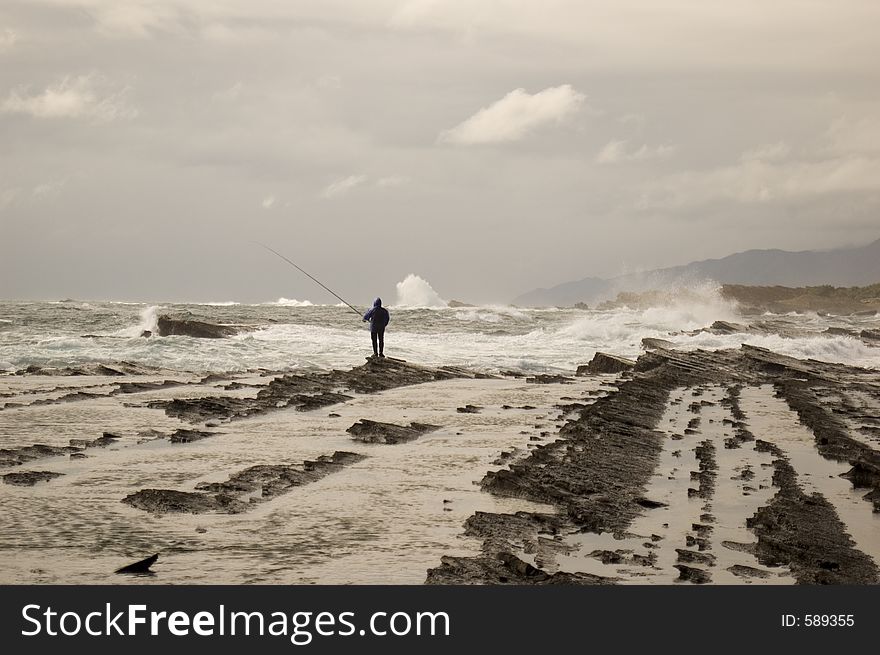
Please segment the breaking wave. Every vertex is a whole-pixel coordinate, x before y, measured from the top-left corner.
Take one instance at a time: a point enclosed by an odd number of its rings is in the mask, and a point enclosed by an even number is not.
[[[115,332],[112,336],[125,337],[140,337],[144,331],[156,332],[159,311],[166,308],[154,305],[147,307],[140,312],[138,324],[124,328]]]
[[[448,304],[433,288],[428,281],[417,275],[410,274],[396,285],[397,295],[395,306],[413,308],[446,308]]]
[[[312,302],[307,300],[289,299],[282,297],[277,300],[266,304],[294,307],[301,307],[314,306]]]
[[[671,333],[700,329],[718,320],[733,321],[741,320],[735,304],[721,297],[719,288],[707,285],[646,294],[621,294],[616,302],[617,308],[591,312],[561,330],[562,334],[586,340],[625,341],[632,339],[640,340],[644,336],[654,336],[651,332],[665,335]]]

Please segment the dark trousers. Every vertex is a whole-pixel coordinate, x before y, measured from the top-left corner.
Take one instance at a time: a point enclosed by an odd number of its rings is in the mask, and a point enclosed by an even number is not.
[[[383,353],[384,347],[384,335],[385,329],[384,326],[380,328],[371,328],[371,338],[374,354],[378,354]],[[378,349],[377,346],[377,341],[378,343]]]

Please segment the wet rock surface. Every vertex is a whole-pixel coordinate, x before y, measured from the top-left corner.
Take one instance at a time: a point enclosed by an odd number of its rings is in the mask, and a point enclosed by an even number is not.
[[[392,358],[369,358],[365,364],[347,371],[334,370],[328,373],[286,374],[275,378],[259,390],[255,397],[218,396],[152,401],[146,406],[165,410],[166,414],[189,422],[200,423],[210,420],[233,420],[286,408],[308,411],[343,402],[352,398],[351,393],[373,393],[403,386],[464,377],[474,378],[473,373],[454,367],[433,368],[415,365]]]
[[[597,352],[589,363],[578,367],[576,375],[580,376],[601,374],[608,373],[619,373],[631,370],[635,367],[636,362],[632,360],[603,352]]]
[[[59,447],[40,444],[13,449],[0,449],[0,466],[15,466],[41,458],[81,454],[86,448],[102,448],[110,445],[119,439],[119,436],[105,432],[102,436],[93,440],[71,439],[68,446]]]
[[[164,369],[123,361],[107,364],[87,364],[65,367],[45,367],[34,365],[15,371],[15,375],[24,376],[113,376],[136,375],[152,375],[165,373]]]
[[[45,471],[24,471],[22,472],[14,472],[5,474],[1,476],[4,483],[17,486],[33,486],[38,483],[42,482],[46,482],[63,475],[61,473]]]
[[[234,335],[241,331],[241,326],[220,325],[192,319],[174,317],[166,315],[162,315],[157,318],[157,335],[163,337],[176,335],[181,336],[188,336],[196,338],[222,338]]]
[[[403,443],[414,440],[427,433],[440,429],[441,426],[414,422],[406,426],[361,419],[346,430],[347,433],[351,434],[353,439],[366,443],[394,444]]]
[[[740,407],[740,391],[745,387],[771,389],[814,436],[817,456],[852,465],[848,476],[854,487],[865,490],[865,502],[875,504],[880,492],[880,444],[870,429],[880,426],[880,372],[784,356],[746,345],[737,350],[681,352],[657,346],[637,360],[630,378],[590,405],[573,409],[579,415],[566,421],[554,440],[538,445],[526,456],[484,476],[480,486],[489,493],[542,503],[556,508],[556,515],[520,513],[515,516],[479,512],[465,522],[465,533],[483,540],[482,555],[470,558],[443,558],[440,567],[428,570],[428,583],[545,583],[561,571],[552,544],[563,534],[625,534],[636,518],[662,510],[644,502],[663,449],[672,443],[690,444],[695,463],[686,502],[701,504],[700,520],[687,528],[688,539],[673,549],[672,566],[681,582],[699,584],[713,582],[720,563],[713,545],[752,557],[755,565],[724,569],[725,574],[759,580],[770,574],[758,566],[776,567],[799,583],[863,584],[880,582],[877,562],[859,549],[830,501],[807,487],[780,447],[756,437],[749,425],[752,417]],[[769,495],[743,523],[754,543],[716,543],[714,501],[718,493],[721,452],[746,447],[773,472]],[[668,435],[658,425],[667,411],[677,406],[692,418],[683,434]],[[533,564],[543,575],[527,570],[515,577],[502,562],[540,549],[544,556]],[[759,492],[753,467],[744,465],[726,476],[747,495]],[[612,566],[626,562],[625,551],[604,549],[594,550]],[[711,401],[703,395],[707,384],[727,392]],[[710,410],[718,412],[710,425],[699,417]],[[680,390],[692,398],[684,403]],[[649,569],[656,564],[640,558]],[[671,456],[681,458],[680,449]]]
[[[213,512],[234,514],[245,512],[256,504],[267,501],[289,492],[296,487],[316,481],[347,466],[366,459],[365,455],[343,451],[337,451],[330,455],[325,455],[313,460],[306,460],[300,465],[268,464],[249,467],[233,475],[225,482],[197,484],[194,492],[165,489],[144,489],[123,498],[122,502],[135,508],[154,513],[200,513]]]

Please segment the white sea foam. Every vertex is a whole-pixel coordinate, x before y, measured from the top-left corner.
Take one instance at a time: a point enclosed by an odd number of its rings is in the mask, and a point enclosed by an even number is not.
[[[124,328],[113,333],[112,336],[127,337],[140,337],[143,332],[147,331],[155,333],[157,330],[158,312],[166,308],[155,305],[149,305],[140,312],[138,325],[136,325]]]
[[[294,307],[302,307],[315,306],[310,300],[306,300],[289,299],[282,297],[277,300],[266,304],[272,305],[276,305]]]
[[[423,308],[446,308],[448,304],[433,288],[428,281],[417,275],[412,273],[396,285],[397,295],[395,307]]]
[[[766,317],[789,326],[796,339],[769,334],[715,334],[695,331],[719,319],[748,322],[712,293],[697,302],[691,297],[665,302],[662,307],[628,308],[602,311],[565,309],[549,311],[504,307],[432,308],[429,315],[421,306],[392,308],[392,322],[386,337],[386,352],[393,356],[430,365],[460,365],[485,370],[572,371],[599,350],[634,358],[643,352],[640,341],[646,336],[667,339],[684,349],[739,348],[744,342],[792,356],[880,368],[880,348],[871,348],[858,338],[821,333],[831,325],[859,330],[876,328],[878,319],[858,317],[832,319],[816,316]],[[131,310],[129,325],[119,330],[119,315],[100,306],[93,312],[59,312],[56,305],[38,304],[7,315],[16,324],[0,330],[0,361],[7,370],[33,365],[64,366],[81,362],[110,362],[123,360],[150,365],[197,371],[230,371],[261,367],[277,370],[307,366],[344,368],[361,363],[372,347],[364,324],[346,311],[331,311],[295,300],[295,313],[275,303],[235,310],[236,318],[228,319],[228,309],[204,307],[197,318],[211,322],[239,321],[261,326],[259,330],[224,339],[194,339],[187,337],[139,338],[144,329],[155,332],[158,315],[176,307],[151,305]],[[86,338],[86,334],[103,334],[113,338]],[[102,330],[100,320],[112,321]]]

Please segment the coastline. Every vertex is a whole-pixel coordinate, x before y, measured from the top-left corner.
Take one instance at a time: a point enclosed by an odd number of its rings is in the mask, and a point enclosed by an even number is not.
[[[33,480],[33,486],[0,485],[0,502],[9,524],[2,546],[6,583],[424,583],[666,583],[676,581],[740,583],[876,583],[880,522],[876,512],[879,467],[876,428],[880,372],[794,359],[753,347],[719,352],[655,350],[640,357],[634,371],[592,376],[488,376],[457,368],[431,368],[386,359],[344,371],[295,375],[269,372],[216,376],[17,377],[13,391],[59,388],[7,399],[0,419],[9,424],[26,413],[47,427],[67,422],[69,430],[47,431],[43,456],[14,465],[10,437],[5,435],[3,474],[28,472],[62,474]],[[810,485],[829,462],[859,485],[858,489]],[[117,576],[114,569],[159,552],[153,577]],[[380,422],[367,436],[346,432],[363,420]],[[778,440],[779,428],[798,436],[797,448]],[[869,520],[850,540],[855,518]],[[70,443],[86,426],[93,438]],[[27,397],[31,407],[8,406]]]

